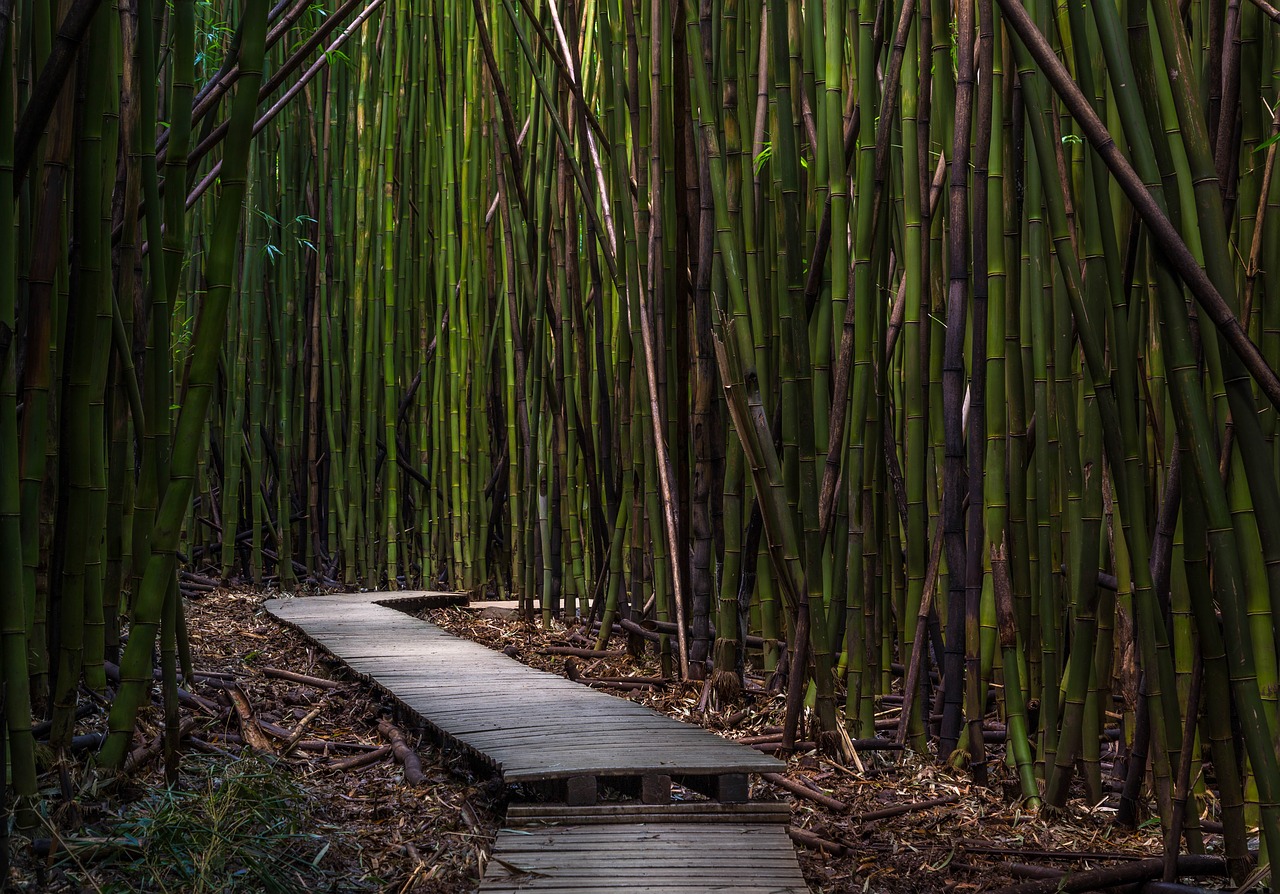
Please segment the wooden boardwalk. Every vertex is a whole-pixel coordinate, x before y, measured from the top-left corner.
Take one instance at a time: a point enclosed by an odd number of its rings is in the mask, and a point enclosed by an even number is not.
[[[387,693],[449,744],[459,746],[492,768],[506,783],[534,787],[562,806],[513,805],[508,821],[525,825],[500,832],[481,892],[679,891],[684,892],[743,891],[753,894],[798,894],[807,890],[785,831],[785,811],[747,802],[749,774],[782,771],[782,762],[641,706],[526,666],[484,646],[455,636],[402,610],[450,602],[450,594],[365,593],[268,600],[265,607],[273,617],[296,628],[345,663],[355,673]],[[715,799],[698,806],[671,802],[673,781]],[[633,799],[620,805],[596,803],[606,789]]]

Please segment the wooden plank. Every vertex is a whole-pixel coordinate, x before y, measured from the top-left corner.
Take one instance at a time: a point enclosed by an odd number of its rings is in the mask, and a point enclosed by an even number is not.
[[[526,834],[510,829],[501,829],[479,890],[484,894],[530,891],[582,894],[587,891],[680,892],[691,894],[805,894],[808,890],[783,825],[736,824],[684,825],[677,823],[648,824],[623,822],[603,827],[561,826]]]
[[[507,809],[507,823],[535,827],[540,823],[564,824],[636,822],[655,823],[720,823],[737,822],[757,824],[791,822],[791,808],[788,803],[779,801],[756,801],[728,804],[706,801],[665,803],[657,810],[653,805],[619,802],[603,803],[587,808],[545,803],[510,804]]]
[[[444,737],[494,765],[510,767],[505,778],[558,779],[568,804],[512,806],[511,820],[525,826],[501,831],[480,889],[485,894],[530,891],[564,894],[619,891],[636,894],[801,894],[807,890],[784,826],[790,811],[776,802],[764,804],[669,803],[672,766],[730,798],[729,787],[745,788],[745,771],[776,768],[777,762],[635,705],[514,664],[488,650],[455,640],[426,624],[351,612],[347,601],[339,618],[324,618],[324,631],[312,630],[313,638],[345,659],[356,673],[393,697]],[[600,785],[643,791],[660,804],[593,804]],[[593,719],[583,734],[583,717]]]
[[[776,759],[726,741],[702,729],[670,719],[643,706],[521,664],[482,645],[462,639],[396,608],[412,607],[415,600],[451,600],[456,594],[422,593],[345,594],[269,601],[265,608],[273,616],[296,627],[349,665],[357,676],[385,692],[432,729],[443,741],[456,743],[502,771],[507,782],[570,779],[577,776],[617,777],[632,780],[680,774],[716,778],[729,774],[778,771],[784,766]]]

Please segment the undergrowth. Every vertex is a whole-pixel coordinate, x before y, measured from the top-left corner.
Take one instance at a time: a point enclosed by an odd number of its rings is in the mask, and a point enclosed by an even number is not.
[[[274,893],[331,890],[334,880],[323,867],[329,840],[315,833],[316,826],[309,797],[288,774],[254,757],[234,761],[187,759],[182,787],[162,788],[130,807],[105,832],[119,846],[111,873],[98,877],[95,887],[104,892],[175,892],[206,894],[229,891]]]

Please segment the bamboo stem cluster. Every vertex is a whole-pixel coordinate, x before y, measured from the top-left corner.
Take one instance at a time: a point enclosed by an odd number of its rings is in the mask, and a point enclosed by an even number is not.
[[[807,715],[825,747],[873,735],[883,697],[902,698],[901,739],[989,778],[1003,758],[1028,801],[1061,810],[1077,780],[1095,803],[1107,789],[1103,743],[1118,719],[1122,817],[1147,773],[1170,843],[1201,847],[1199,797],[1216,790],[1230,858],[1242,868],[1251,826],[1271,853],[1280,847],[1276,617],[1280,614],[1280,377],[1280,236],[1275,219],[1280,38],[1263,4],[1121,0],[1055,6],[1043,0],[471,0],[348,0],[340,5],[70,0],[58,7],[0,5],[0,235],[0,655],[17,792],[35,796],[31,714],[52,716],[54,745],[68,743],[80,684],[104,690],[103,661],[123,656],[104,761],[119,764],[151,684],[155,643],[170,704],[186,659],[179,563],[254,584],[504,589],[543,613],[598,617],[602,644],[619,620],[653,624],[666,667],[736,699],[748,667],[787,691],[786,745]],[[1004,755],[987,746],[992,710],[1004,726]]]

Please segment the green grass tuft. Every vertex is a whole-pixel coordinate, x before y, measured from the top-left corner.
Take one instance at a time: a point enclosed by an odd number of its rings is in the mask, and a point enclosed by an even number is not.
[[[190,892],[196,894],[230,891],[245,892],[285,892],[327,890],[333,881],[321,866],[329,847],[326,838],[313,832],[315,825],[307,796],[287,774],[254,757],[232,762],[188,759],[187,789],[163,788],[137,805],[112,829],[113,837],[136,846],[141,854],[130,862],[127,873],[112,873],[108,891]]]

